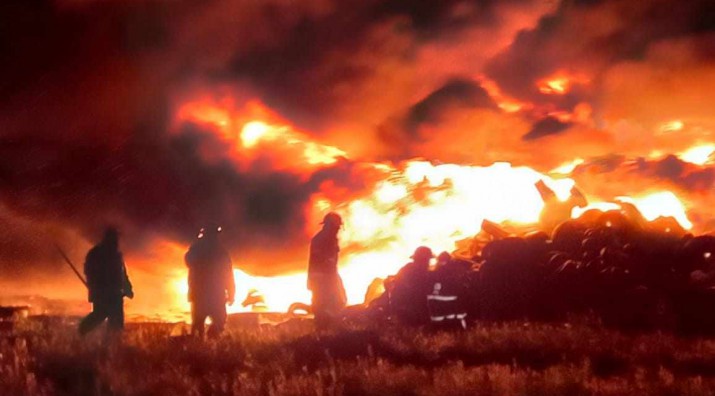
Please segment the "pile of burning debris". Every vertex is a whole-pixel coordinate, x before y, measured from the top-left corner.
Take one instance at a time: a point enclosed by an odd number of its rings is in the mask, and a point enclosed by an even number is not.
[[[695,236],[689,233],[672,217],[662,217],[649,221],[631,204],[621,201],[619,210],[587,210],[574,220],[569,217],[573,206],[584,206],[577,198],[555,208],[548,205],[542,213],[552,217],[541,223],[542,230],[508,228],[485,220],[480,233],[473,239],[466,241],[446,271],[432,271],[433,282],[447,287],[461,302],[463,310],[471,320],[566,320],[574,314],[594,314],[606,324],[623,328],[655,328],[688,331],[715,331],[715,323],[711,314],[715,303],[715,254],[715,236],[707,235]],[[564,216],[560,221],[554,221],[554,216]]]

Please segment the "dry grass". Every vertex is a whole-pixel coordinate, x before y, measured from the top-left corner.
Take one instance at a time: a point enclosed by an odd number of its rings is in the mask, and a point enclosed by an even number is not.
[[[429,332],[397,328],[349,328],[315,336],[310,322],[296,321],[275,327],[233,328],[220,340],[201,342],[182,336],[171,336],[177,329],[170,325],[131,325],[120,339],[105,341],[100,333],[81,341],[70,326],[62,325],[49,329],[31,323],[11,334],[0,338],[0,395],[434,395],[618,395],[631,394],[654,395],[709,395],[715,393],[715,340],[699,338],[685,339],[665,334],[626,334],[585,324],[571,326],[516,323],[482,326],[460,333]]]

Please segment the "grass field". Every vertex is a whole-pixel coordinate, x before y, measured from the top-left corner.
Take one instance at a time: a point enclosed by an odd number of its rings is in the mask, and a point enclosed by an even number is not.
[[[202,342],[181,335],[182,327],[166,324],[130,324],[120,339],[105,340],[101,331],[81,341],[73,327],[67,324],[44,325],[30,321],[0,340],[0,392],[5,395],[580,395],[711,395],[715,393],[715,339],[696,338],[686,339],[666,334],[626,334],[587,324],[556,325],[517,323],[477,326],[465,332],[448,333],[391,327],[353,327],[316,335],[309,320],[296,320],[276,326],[231,327],[219,340]]]

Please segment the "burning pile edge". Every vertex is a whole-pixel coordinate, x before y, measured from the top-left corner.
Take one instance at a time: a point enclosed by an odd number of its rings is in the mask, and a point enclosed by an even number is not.
[[[312,304],[294,303],[288,309],[288,317],[296,317],[299,310],[314,314],[317,329],[326,329],[352,322],[463,329],[478,321],[567,321],[576,315],[595,317],[605,325],[625,329],[648,329],[671,330],[687,333],[709,333],[715,331],[715,323],[707,314],[715,304],[715,290],[712,286],[715,276],[715,236],[690,234],[673,216],[647,220],[634,204],[620,201],[618,210],[586,209],[577,218],[571,216],[575,208],[586,208],[589,202],[576,187],[571,188],[570,197],[563,201],[543,182],[534,185],[544,201],[538,224],[520,226],[483,220],[480,232],[472,238],[456,242],[458,250],[435,255],[428,246],[417,246],[410,262],[395,275],[376,279],[368,286],[363,304],[349,306],[338,268],[340,246],[338,235],[343,226],[343,219],[333,211],[324,217],[321,231],[311,240],[307,287],[312,293]],[[234,304],[236,291],[230,256],[219,241],[220,225],[211,224],[202,228],[186,255],[193,334],[204,337],[204,323],[209,316],[212,323],[207,335],[216,338],[222,331],[228,318],[226,306]],[[122,330],[124,318],[121,299],[134,296],[116,239],[116,230],[110,228],[102,241],[88,253],[84,271],[86,279],[76,272],[87,288],[95,310],[80,323],[80,333],[85,334],[107,318],[110,330]],[[252,290],[243,301],[242,306],[260,305],[262,297]]]
[[[409,281],[398,275],[385,281],[386,292],[368,305],[368,316],[404,320],[416,311],[422,311],[422,324],[445,326],[444,319],[453,319],[451,324],[463,327],[469,322],[482,320],[495,321],[515,320],[550,321],[565,321],[574,315],[594,315],[606,325],[620,328],[677,330],[683,332],[715,332],[715,321],[709,320],[708,312],[715,303],[715,290],[711,287],[715,274],[715,237],[711,235],[694,235],[687,232],[673,217],[661,217],[647,221],[634,205],[623,202],[620,210],[605,210],[589,209],[573,220],[568,215],[574,206],[585,206],[585,200],[577,199],[563,202],[545,197],[546,204],[542,213],[539,230],[507,229],[485,219],[479,234],[453,255],[441,254],[435,269],[426,273],[421,285],[415,281],[412,299],[401,297]],[[435,303],[435,295],[450,295],[449,303]],[[431,315],[445,304],[450,305],[447,314]],[[548,193],[548,187],[536,184],[540,191]],[[419,294],[428,297],[420,301]]]

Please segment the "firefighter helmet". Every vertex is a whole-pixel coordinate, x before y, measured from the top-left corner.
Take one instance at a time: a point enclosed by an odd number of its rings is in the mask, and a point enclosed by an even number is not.
[[[432,251],[429,247],[423,246],[421,246],[416,249],[411,257],[411,258],[416,260],[421,259],[430,259],[435,257]]]
[[[329,225],[333,225],[334,226],[339,227],[343,225],[343,222],[341,216],[334,212],[329,212],[331,213],[326,214],[321,224]]]

